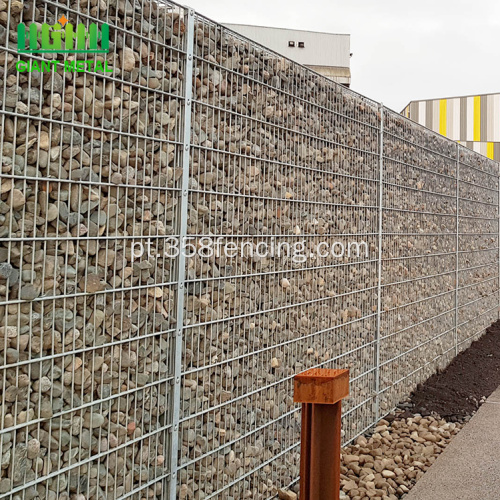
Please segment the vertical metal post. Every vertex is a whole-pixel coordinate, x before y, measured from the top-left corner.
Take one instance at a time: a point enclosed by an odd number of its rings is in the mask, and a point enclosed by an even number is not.
[[[294,376],[294,401],[302,404],[300,476],[300,500],[339,500],[340,492],[341,419],[341,400],[349,394],[349,370],[325,369],[311,369]]]
[[[380,340],[381,318],[381,312],[382,300],[381,296],[382,288],[382,265],[383,223],[383,144],[384,122],[384,109],[383,102],[379,104],[381,125],[380,126],[379,153],[379,180],[378,203],[378,272],[377,301],[377,314],[375,338],[375,422],[377,422],[380,416]]]
[[[460,168],[460,144],[457,143],[456,175],[456,251],[455,274],[455,355],[458,355],[458,314],[459,302],[458,298],[459,290],[459,245],[460,241],[459,234],[459,210],[460,206],[459,191],[459,184],[460,178],[459,174]]]
[[[500,319],[500,172],[497,173],[498,183],[498,195],[497,212],[498,234],[498,239],[497,243],[498,251],[498,286],[497,309],[497,319]],[[498,163],[497,166],[498,169]]]
[[[183,320],[185,289],[186,265],[185,253],[183,249],[185,238],[187,234],[188,204],[188,190],[190,171],[190,152],[191,130],[192,100],[193,69],[194,21],[195,10],[187,8],[186,54],[184,82],[183,148],[182,155],[182,180],[180,212],[179,246],[180,250],[178,258],[177,280],[178,286],[177,290],[176,327],[174,342],[175,353],[174,364],[174,381],[172,419],[172,432],[170,466],[171,475],[170,482],[169,500],[175,500],[177,496],[177,489],[179,437],[182,361],[183,337],[183,330],[184,324]]]

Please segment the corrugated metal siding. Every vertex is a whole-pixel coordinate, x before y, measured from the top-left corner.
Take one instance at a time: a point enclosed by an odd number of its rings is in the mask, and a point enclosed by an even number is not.
[[[500,142],[488,142],[466,141],[457,141],[461,144],[471,149],[476,152],[480,153],[492,159],[496,159],[500,158]]]
[[[471,149],[496,160],[500,160],[500,93],[494,94],[437,99],[418,101],[413,101],[403,110],[402,114],[419,123],[449,138],[460,142]]]
[[[466,140],[467,130],[467,98],[460,98],[460,131],[459,140]]]
[[[426,107],[425,112],[426,110],[425,122],[425,126],[432,129],[433,127],[433,101],[427,101],[426,103]]]
[[[493,122],[492,133],[493,135],[492,140],[496,142],[500,142],[500,94],[495,94],[497,95],[493,95],[493,111],[491,114]]]

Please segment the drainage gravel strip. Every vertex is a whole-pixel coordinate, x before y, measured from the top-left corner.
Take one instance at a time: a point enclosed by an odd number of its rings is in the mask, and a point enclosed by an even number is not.
[[[488,397],[500,384],[500,320],[487,329],[486,334],[457,356],[446,369],[432,376],[415,390],[407,401],[402,402],[395,411],[379,422],[371,434],[361,436],[352,444],[344,448],[342,455],[341,478],[341,499],[362,500],[372,498],[380,498],[384,500],[397,500],[404,497]],[[283,500],[297,500],[298,484],[292,490],[284,489],[279,491],[279,498]]]

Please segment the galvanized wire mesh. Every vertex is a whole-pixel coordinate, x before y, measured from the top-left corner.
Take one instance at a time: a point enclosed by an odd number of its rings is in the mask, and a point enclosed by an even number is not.
[[[383,203],[382,289],[380,365],[381,405],[382,413],[387,412],[411,391],[417,383],[432,374],[436,368],[447,364],[455,353],[456,237],[457,214],[456,179],[458,146],[443,137],[415,125],[394,112],[384,111]]]
[[[481,156],[471,154],[470,150],[461,147],[459,160],[458,211],[458,239],[459,243],[458,276],[457,348],[459,352],[468,347],[472,341],[477,339],[498,315],[498,290],[499,222],[497,209],[499,205],[499,190],[498,163]]]
[[[148,2],[28,2],[2,1],[0,33],[2,37],[1,66],[1,242],[2,278],[0,287],[1,337],[0,413],[3,417],[0,438],[2,457],[0,497],[17,499],[114,498],[166,497],[164,478],[169,478],[174,400],[173,395],[178,261],[161,257],[167,236],[180,234],[180,193],[182,172],[184,87],[183,72],[186,63],[183,8]],[[110,26],[110,54],[69,55],[68,59],[107,60],[113,72],[66,72],[59,66],[55,72],[16,72],[16,29],[19,21],[55,24],[63,14],[73,23],[107,22]],[[132,258],[133,245],[151,241],[152,254]],[[65,55],[22,55],[24,61],[63,60]]]
[[[351,395],[344,408],[344,442],[355,438],[390,410],[420,382],[470,344],[498,315],[498,165],[184,8],[165,2],[116,0],[68,3],[48,1],[25,5],[10,0],[0,12],[1,109],[0,242],[0,452],[0,499],[273,498],[278,487],[298,481],[300,413],[292,398],[292,377],[309,367],[346,367],[351,369]],[[110,23],[110,54],[86,57],[108,61],[114,72],[15,72],[17,22],[55,22],[63,14],[73,23]],[[319,258],[318,248],[341,242],[367,243],[367,255]],[[214,241],[246,248],[243,256],[172,253],[185,244],[214,250]],[[299,245],[304,259],[258,253],[259,245],[284,245]],[[50,56],[22,56],[23,60],[41,60]]]
[[[274,495],[277,484],[288,484],[298,476],[298,455],[299,415],[292,399],[292,375],[310,367],[352,366],[353,394],[346,409],[350,419],[345,438],[352,437],[371,424],[374,383],[374,338],[376,315],[377,255],[340,263],[337,258],[318,260],[308,258],[320,241],[332,244],[342,235],[365,240],[376,249],[378,164],[378,105],[352,96],[333,83],[229,32],[224,28],[197,16],[195,25],[192,157],[188,233],[196,239],[208,234],[241,244],[276,241],[294,243],[304,241],[308,261],[298,264],[287,258],[255,257],[233,260],[222,257],[203,264],[200,258],[188,260],[183,395],[180,430],[181,448],[181,477],[188,493],[198,492],[201,498],[263,498]]]

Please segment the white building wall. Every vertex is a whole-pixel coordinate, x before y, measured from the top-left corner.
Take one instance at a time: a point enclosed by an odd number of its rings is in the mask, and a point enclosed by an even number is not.
[[[303,65],[323,66],[350,67],[350,34],[335,34],[269,27],[265,27],[237,24],[224,24],[229,28]],[[295,41],[295,47],[289,47],[289,41]],[[298,48],[298,42],[304,42],[304,48]]]

